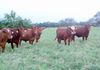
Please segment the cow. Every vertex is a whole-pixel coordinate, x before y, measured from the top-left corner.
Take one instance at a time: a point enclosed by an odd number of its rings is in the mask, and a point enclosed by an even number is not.
[[[76,33],[74,32],[73,31],[70,27],[64,28],[62,28],[58,27],[56,31],[56,38],[59,44],[60,42],[61,44],[61,39],[62,41],[63,39],[66,46],[66,41],[68,41],[68,44],[69,46],[73,35],[74,34]]]
[[[15,42],[17,49],[20,41],[20,38],[21,34],[18,28],[7,28],[10,30],[9,34],[10,32],[13,38],[12,39],[8,39],[7,42],[11,44],[11,48],[14,49],[14,44]]]
[[[26,42],[27,41],[29,41],[29,44],[33,44],[33,42],[35,39],[35,28],[31,27],[33,28],[24,29],[22,26],[21,28],[19,28],[20,33],[21,32],[20,40],[20,44],[21,46],[21,42],[22,40]]]
[[[35,27],[35,38],[36,44],[38,42],[41,36],[42,32],[45,28],[43,27]]]
[[[73,36],[73,40],[75,40],[75,36],[80,37],[82,37],[83,41],[86,40],[87,40],[89,33],[90,29],[90,25],[88,24],[87,24],[83,26],[79,26],[75,27],[74,31],[76,32],[74,38]]]
[[[3,52],[5,51],[6,41],[9,39],[7,38],[12,39],[12,37],[10,33],[9,35],[9,30],[7,30],[4,28],[5,29],[1,29],[0,32],[0,45],[2,49],[2,53]]]

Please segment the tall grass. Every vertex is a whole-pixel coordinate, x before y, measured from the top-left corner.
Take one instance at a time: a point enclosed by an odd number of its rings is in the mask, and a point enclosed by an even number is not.
[[[82,39],[77,37],[75,42],[71,42],[71,44],[70,46],[66,45],[64,45],[63,40],[61,44],[58,44],[57,41],[54,40],[56,35],[56,31],[55,33],[56,28],[48,28],[43,31],[42,36],[39,42],[40,43],[35,43],[32,45],[28,44],[28,42],[23,42],[21,46],[18,47],[20,48],[16,48],[13,50],[11,49],[10,44],[7,44],[6,47],[5,52],[0,54],[0,70],[100,70],[100,28],[98,28],[92,27],[91,31],[90,32],[89,37],[87,41],[82,41]]]

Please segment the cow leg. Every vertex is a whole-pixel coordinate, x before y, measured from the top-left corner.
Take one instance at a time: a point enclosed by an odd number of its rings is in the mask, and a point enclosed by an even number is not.
[[[20,43],[17,42],[15,43],[17,48],[18,48],[18,44]]]
[[[82,38],[84,42],[84,37],[82,37]]]
[[[36,43],[39,41],[40,37],[39,37],[37,38],[36,39]]]
[[[5,48],[3,45],[2,50],[3,53],[5,49]]]
[[[23,40],[19,40],[19,45],[21,45],[21,41]]]
[[[72,35],[72,39],[71,40],[75,41],[75,35]]]
[[[2,45],[2,52],[4,52],[5,48],[6,47]]]
[[[64,42],[66,46],[66,39],[64,39]]]
[[[70,45],[70,39],[68,39],[68,45]]]
[[[57,40],[59,44],[61,43],[61,39],[59,39]]]
[[[11,44],[11,48],[14,49],[14,46],[12,41]]]
[[[32,45],[34,41],[35,40],[32,40]]]
[[[33,44],[32,40],[29,40],[29,43],[32,44]]]
[[[18,45],[20,44],[20,39],[19,39],[14,42],[16,42],[16,46],[18,49]]]
[[[87,40],[88,36],[87,37],[86,35],[85,40]]]
[[[38,43],[38,40],[40,39],[36,39],[36,43]]]
[[[6,42],[4,43],[2,43],[1,47],[2,45],[2,52],[6,51],[5,50],[5,48]]]

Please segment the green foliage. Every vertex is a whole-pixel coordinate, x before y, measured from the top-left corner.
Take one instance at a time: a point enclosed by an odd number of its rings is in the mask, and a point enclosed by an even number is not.
[[[16,16],[16,13],[13,11],[12,10],[10,14],[6,13],[3,21],[2,19],[0,22],[0,28],[9,27],[7,28],[12,28],[23,27],[27,28],[30,27],[32,22],[30,21],[32,20],[27,19],[23,19],[19,16]]]
[[[77,37],[75,42],[71,42],[71,44],[70,46],[66,45],[64,45],[63,40],[61,44],[58,44],[57,41],[54,40],[56,35],[56,28],[48,28],[43,31],[42,36],[39,42],[40,43],[35,43],[32,45],[31,45],[27,42],[22,42],[22,45],[18,47],[20,48],[16,48],[13,50],[11,49],[10,44],[7,44],[6,47],[5,52],[0,54],[0,70],[100,70],[100,28],[98,28],[92,27],[90,32],[89,37],[87,41],[82,41],[82,39]]]

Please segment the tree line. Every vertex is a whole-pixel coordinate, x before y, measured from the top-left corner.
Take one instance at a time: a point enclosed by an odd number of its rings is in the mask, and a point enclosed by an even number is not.
[[[63,19],[57,22],[49,22],[35,23],[33,24],[31,20],[29,19],[24,18],[24,20],[22,17],[18,16],[16,16],[16,12],[12,11],[10,13],[6,13],[4,16],[4,19],[0,20],[0,28],[5,28],[3,27],[12,28],[16,28],[21,27],[28,28],[32,26],[48,27],[54,27],[65,26],[78,25],[82,25],[86,23],[88,23],[94,26],[100,26],[100,12],[97,12],[93,17],[88,20],[83,22],[79,22],[79,23],[72,18],[69,18]]]
[[[23,27],[27,28],[32,26],[32,23],[30,19],[25,19],[27,18],[23,19],[21,18],[23,17],[17,16],[16,17],[16,13],[13,11],[12,11],[8,14],[7,12],[4,16],[4,19],[0,20],[0,28],[4,28],[5,27],[10,28],[14,28]]]
[[[49,22],[37,23],[33,25],[39,26],[50,27],[54,27],[65,26],[78,25],[91,24],[93,26],[100,27],[100,12],[97,12],[94,16],[89,19],[90,20],[79,22],[76,21],[72,18],[66,18],[61,20],[57,22]]]

